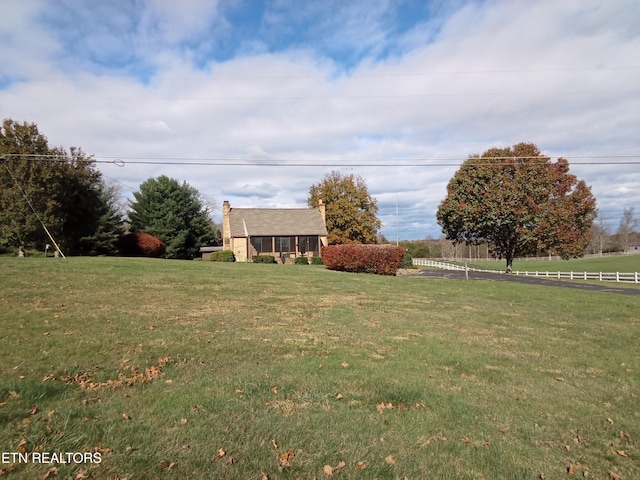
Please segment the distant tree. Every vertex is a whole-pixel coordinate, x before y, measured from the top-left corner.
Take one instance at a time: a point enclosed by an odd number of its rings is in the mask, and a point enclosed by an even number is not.
[[[598,216],[596,221],[593,224],[591,228],[591,243],[590,250],[595,253],[602,255],[603,253],[610,243],[611,239],[611,233],[609,227],[601,216]]]
[[[103,185],[102,177],[91,157],[86,155],[81,149],[72,147],[69,152],[59,148],[50,148],[45,136],[41,134],[35,124],[18,123],[6,118],[0,129],[0,155],[2,163],[0,167],[0,244],[40,248],[50,241],[42,225],[46,227],[65,254],[80,254],[86,242],[82,239],[94,235],[100,221],[102,201],[101,197]]]
[[[590,229],[596,214],[596,202],[588,186],[569,172],[568,162],[563,158],[552,164],[549,158],[543,156],[534,144],[520,143],[511,148],[492,148],[480,156],[472,156],[466,160],[447,185],[447,196],[438,207],[437,218],[447,238],[457,243],[475,244],[486,241],[491,243],[496,254],[506,259],[507,270],[511,269],[514,257],[532,254],[542,250],[568,258],[582,255],[590,239]]]
[[[630,207],[623,210],[623,214],[621,218],[617,233],[617,235],[621,243],[622,250],[626,252],[628,250],[630,239],[630,237],[634,230],[638,225],[638,220],[634,216],[634,208]]]
[[[376,200],[369,194],[366,183],[360,176],[351,175],[343,175],[339,172],[333,171],[326,175],[319,183],[311,186],[309,191],[308,204],[311,208],[317,206],[321,200],[325,203],[326,215],[326,222],[329,244],[346,244],[350,243],[375,244],[377,240],[377,233],[381,226],[381,222],[376,216],[378,209]]]
[[[98,222],[97,227],[93,233],[81,239],[82,243],[82,253],[86,255],[112,255],[118,252],[116,244],[118,240],[124,233],[124,216],[119,205],[119,189],[114,185],[103,185],[100,197],[100,204],[98,208],[100,215]]]
[[[132,232],[143,232],[154,236],[161,240],[166,246],[166,254],[167,258],[186,259],[193,259],[201,246],[208,245],[214,240],[215,234],[210,218],[208,209],[201,202],[199,192],[185,182],[181,183],[164,175],[156,178],[151,178],[140,184],[140,192],[134,192],[134,201],[130,203],[129,220]]]

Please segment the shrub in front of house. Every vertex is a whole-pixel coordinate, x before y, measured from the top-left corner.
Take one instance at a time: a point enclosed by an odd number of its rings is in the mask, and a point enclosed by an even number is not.
[[[322,257],[327,268],[333,270],[344,271],[358,273],[372,273],[382,275],[395,275],[402,262],[403,257],[406,250],[402,247],[389,245],[368,245],[346,244],[344,245],[333,245],[322,247]]]
[[[401,268],[413,268],[413,261],[412,257],[407,250],[405,253],[402,259],[401,264]]]
[[[311,261],[311,265],[325,265],[325,264],[322,258],[320,257],[312,257]]]
[[[262,263],[271,264],[276,263],[275,258],[274,256],[270,255],[256,255],[258,256],[253,256],[252,259],[253,263]]]
[[[222,251],[212,252],[210,255],[210,261],[217,262],[234,262],[235,258],[233,252],[230,250],[224,250]]]
[[[121,256],[140,257],[149,257],[158,258],[162,256],[166,253],[166,246],[161,240],[149,234],[137,232],[125,235],[116,242],[116,246]]]
[[[300,256],[302,257],[296,257],[294,261],[295,264],[300,265],[308,265],[309,263],[308,258],[304,256]]]

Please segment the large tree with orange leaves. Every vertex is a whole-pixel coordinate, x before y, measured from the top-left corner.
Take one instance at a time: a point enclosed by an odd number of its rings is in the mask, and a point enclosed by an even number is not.
[[[507,270],[511,269],[513,258],[543,251],[566,258],[582,256],[590,239],[590,228],[596,216],[596,201],[586,183],[570,173],[568,161],[561,158],[554,162],[542,155],[534,144],[521,143],[509,148],[492,148],[480,156],[474,155],[465,161],[448,184],[447,195],[438,208],[437,218],[447,238],[457,243],[462,242],[469,244],[489,242],[497,255],[506,259]]]
[[[321,199],[326,204],[326,224],[329,244],[375,244],[377,239],[377,233],[381,226],[381,222],[376,215],[378,211],[377,202],[369,193],[365,180],[361,177],[353,174],[344,175],[337,171],[331,171],[320,182],[309,187],[308,205],[315,208]]]

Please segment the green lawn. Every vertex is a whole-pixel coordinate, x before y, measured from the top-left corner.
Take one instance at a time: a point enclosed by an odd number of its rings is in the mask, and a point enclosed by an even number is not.
[[[0,475],[18,479],[43,478],[55,467],[58,478],[127,479],[309,479],[314,478],[399,479],[565,479],[570,469],[576,478],[610,479],[610,471],[626,480],[640,477],[640,297],[497,282],[437,280],[338,273],[314,266],[239,264],[115,258],[1,258],[0,273],[0,452],[99,452],[100,464],[42,464],[0,463]]]
[[[578,272],[623,272],[627,273],[640,271],[640,255],[621,255],[617,256],[609,256],[593,258],[582,258],[566,260],[557,260],[545,261],[537,260],[533,261],[523,260],[514,260],[513,266],[513,270],[528,271],[556,271],[567,272],[571,271]],[[504,261],[479,261],[473,260],[473,265],[485,268],[503,271],[506,265]]]

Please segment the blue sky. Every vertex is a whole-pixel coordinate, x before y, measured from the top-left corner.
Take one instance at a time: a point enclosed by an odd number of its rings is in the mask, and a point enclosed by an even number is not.
[[[385,236],[395,238],[397,201],[400,238],[414,239],[440,236],[434,213],[457,166],[469,155],[523,141],[532,142],[551,157],[567,156],[574,173],[591,185],[604,219],[614,231],[625,207],[640,208],[640,118],[640,7],[635,0],[491,1],[366,1],[234,0],[148,1],[4,0],[0,30],[0,117],[36,123],[53,146],[77,146],[95,156],[106,179],[119,183],[124,199],[148,177],[164,174],[190,183],[217,206],[213,217],[218,221],[223,200],[237,207],[304,207],[309,188],[331,170],[361,175],[378,201]]]

